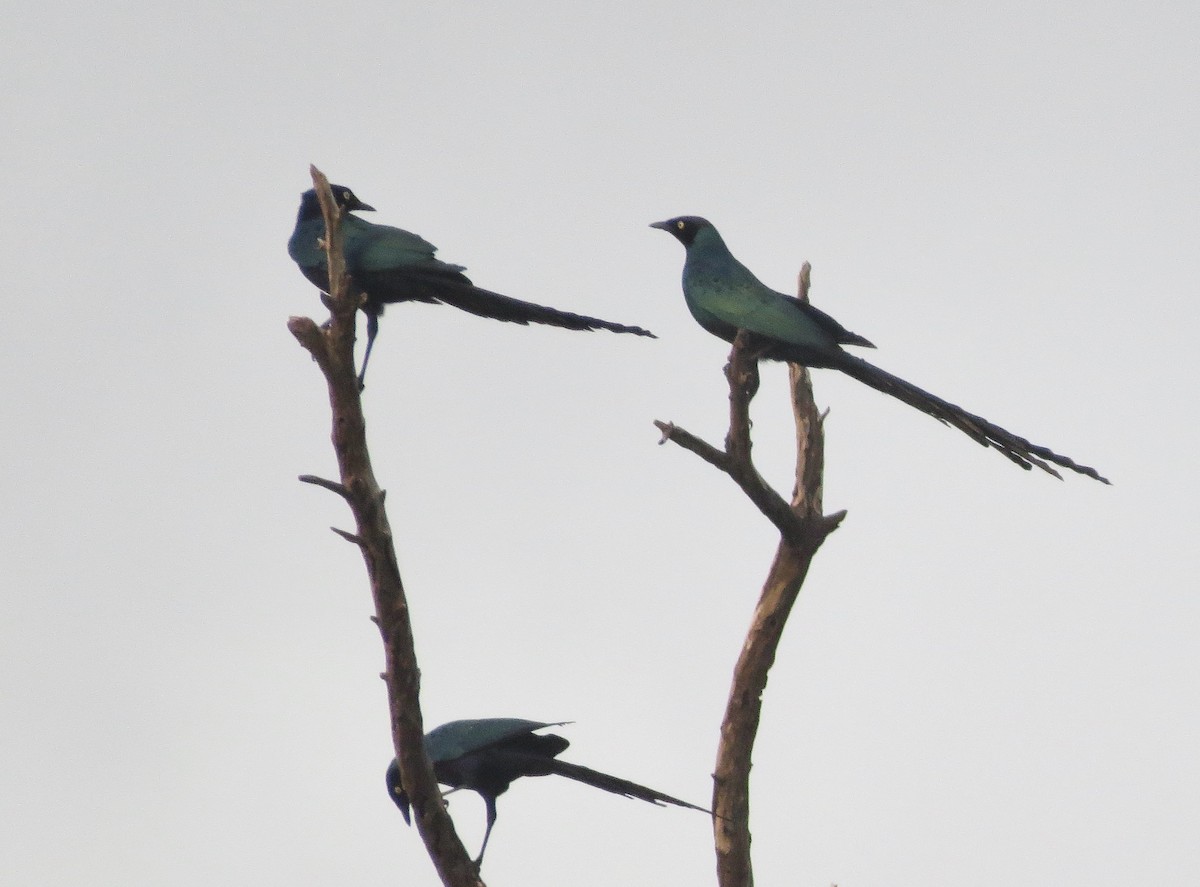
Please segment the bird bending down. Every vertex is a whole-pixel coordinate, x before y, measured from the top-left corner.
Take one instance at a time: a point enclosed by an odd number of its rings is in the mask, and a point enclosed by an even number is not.
[[[695,320],[707,331],[731,343],[741,328],[752,334],[755,351],[765,358],[786,361],[810,367],[836,369],[961,431],[984,446],[992,447],[1026,470],[1035,466],[1061,479],[1060,475],[1048,462],[1108,483],[1096,470],[1018,436],[1001,427],[944,400],[843,350],[843,344],[874,348],[873,343],[843,327],[839,322],[806,302],[770,289],[732,255],[715,227],[705,219],[694,216],[681,216],[650,225],[673,234],[687,249],[682,282],[685,301]]]
[[[455,789],[463,788],[478,792],[486,805],[487,825],[476,865],[480,866],[496,817],[496,800],[516,779],[527,776],[560,775],[606,791],[660,805],[670,804],[706,812],[711,811],[629,781],[557,759],[570,744],[565,738],[552,734],[539,734],[535,731],[567,722],[546,723],[514,718],[489,718],[451,721],[436,728],[425,735],[425,746],[438,781]],[[411,824],[409,799],[402,786],[397,762],[393,759],[387,770],[386,781],[389,793],[407,822]]]
[[[395,227],[374,224],[350,213],[354,211],[373,211],[373,207],[362,202],[348,187],[332,185],[335,202],[345,211],[342,220],[343,244],[347,273],[364,298],[361,308],[367,316],[367,343],[358,383],[363,386],[369,356],[378,331],[378,321],[388,303],[411,301],[446,304],[483,317],[522,324],[538,323],[575,330],[604,329],[654,338],[652,333],[640,327],[628,326],[526,302],[476,287],[464,273],[464,266],[445,263],[435,258],[436,248],[417,235]],[[288,252],[308,280],[325,292],[329,291],[326,250],[320,243],[326,229],[315,189],[303,193],[296,224],[288,244]]]

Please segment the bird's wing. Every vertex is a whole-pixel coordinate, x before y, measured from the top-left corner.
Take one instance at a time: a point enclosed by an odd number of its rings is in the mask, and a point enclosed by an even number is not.
[[[375,272],[408,267],[424,268],[448,274],[461,273],[465,267],[443,262],[435,258],[436,247],[418,235],[396,227],[374,224],[353,215],[347,215],[343,222],[344,247],[348,266],[356,270]]]
[[[706,243],[698,241],[689,249],[684,271],[684,293],[693,314],[704,328],[723,338],[731,339],[737,329],[744,329],[763,337],[781,340],[818,354],[823,351],[838,350],[842,344],[875,347],[867,339],[848,330],[828,314],[797,298],[776,291],[765,284],[730,252],[712,226]]]
[[[847,329],[831,316],[808,303],[802,301],[797,297],[778,294],[819,325],[828,333],[833,336],[836,342],[843,345],[853,345],[870,348],[876,347],[871,341]]]
[[[446,723],[429,732],[425,737],[426,752],[433,761],[449,761],[514,737],[548,727],[561,725],[569,722],[539,722],[515,718],[486,718],[457,720]]]
[[[759,336],[788,343],[815,353],[838,350],[839,332],[846,333],[842,327],[822,312],[806,310],[809,306],[776,292],[754,279],[741,279],[715,276],[695,281],[687,294],[705,314],[730,328],[746,330]]]

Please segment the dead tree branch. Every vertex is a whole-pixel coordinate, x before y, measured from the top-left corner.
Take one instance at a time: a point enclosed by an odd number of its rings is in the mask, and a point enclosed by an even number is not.
[[[846,514],[822,515],[823,442],[822,419],[814,404],[808,370],[798,365],[789,366],[797,442],[796,481],[790,504],[765,482],[754,467],[751,455],[749,405],[759,386],[756,346],[744,330],[736,336],[725,372],[729,387],[730,424],[723,451],[671,423],[655,422],[664,435],[661,442],[672,441],[728,474],[780,533],[780,543],[765,582],[735,670],[721,731],[714,777],[713,822],[719,887],[752,887],[749,818],[749,780],[752,752],[762,710],[762,695],[788,617],[817,549]],[[810,267],[805,263],[799,282],[800,299],[807,299]]]
[[[327,178],[313,166],[311,172],[324,215],[330,287],[329,299],[330,320],[321,327],[308,317],[290,317],[289,330],[316,361],[326,379],[332,414],[332,441],[340,472],[340,481],[331,481],[305,474],[300,480],[331,490],[349,502],[356,524],[356,533],[335,532],[359,546],[367,568],[375,607],[375,620],[384,642],[386,683],[394,745],[404,788],[410,799],[417,827],[442,881],[448,887],[482,887],[483,882],[456,833],[446,809],[423,742],[424,729],[419,700],[419,670],[416,662],[410,616],[381,491],[372,469],[366,441],[365,424],[354,362],[355,320],[361,297],[346,274],[340,225],[342,212],[333,199]]]

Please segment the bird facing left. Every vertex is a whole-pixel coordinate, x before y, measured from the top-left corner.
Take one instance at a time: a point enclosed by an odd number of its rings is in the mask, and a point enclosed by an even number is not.
[[[434,257],[437,248],[416,234],[394,227],[371,223],[352,213],[375,209],[358,198],[348,186],[331,185],[334,200],[344,213],[342,220],[343,247],[346,268],[354,287],[363,297],[362,309],[367,317],[367,343],[359,376],[360,388],[364,384],[367,365],[378,330],[378,321],[388,303],[411,301],[446,304],[486,318],[525,325],[535,323],[582,331],[601,329],[655,338],[654,334],[638,326],[620,324],[528,302],[476,287],[464,273],[464,266],[446,263]],[[310,189],[302,195],[296,224],[288,243],[288,252],[308,280],[325,292],[329,291],[326,252],[322,242],[325,226],[316,190]]]
[[[451,721],[436,728],[425,735],[425,746],[438,781],[454,790],[464,788],[477,792],[485,802],[487,820],[486,829],[476,865],[480,866],[496,817],[496,799],[519,777],[557,774],[612,793],[653,803],[660,806],[668,804],[708,812],[703,808],[627,780],[557,759],[569,745],[569,740],[554,734],[540,734],[535,731],[561,725],[565,722],[539,722],[516,718],[485,718]],[[389,794],[410,825],[410,801],[403,787],[397,762],[393,759],[385,775]]]
[[[770,289],[731,253],[716,227],[700,216],[678,216],[649,226],[671,233],[687,250],[682,279],[684,299],[693,318],[708,332],[731,343],[741,329],[751,335],[753,348],[762,358],[787,361],[804,366],[835,369],[960,431],[984,446],[993,448],[1026,471],[1035,466],[1061,479],[1053,463],[1106,484],[1110,483],[1095,469],[1028,440],[892,374],[844,350],[843,345],[874,348],[874,343],[842,326],[834,318],[805,301]]]

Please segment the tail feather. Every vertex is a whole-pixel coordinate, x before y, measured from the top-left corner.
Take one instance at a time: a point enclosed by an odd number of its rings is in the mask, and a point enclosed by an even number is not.
[[[556,759],[545,761],[550,772],[575,780],[600,789],[627,797],[638,799],[659,805],[669,804],[710,813],[706,808],[700,807],[638,784],[585,767]]]
[[[408,301],[440,302],[481,317],[521,324],[536,323],[581,331],[602,329],[654,338],[653,333],[641,327],[621,324],[520,300],[474,286],[457,266],[429,267],[407,267],[359,272],[355,281],[368,295],[368,310],[378,314],[386,304]]]
[[[603,329],[618,333],[626,333],[653,338],[657,338],[652,332],[640,327],[621,324],[520,300],[473,286],[445,286],[438,290],[438,299],[444,303],[476,315],[497,320],[526,324],[532,322],[574,330],[592,330]]]
[[[853,355],[843,353],[833,367],[877,390],[893,397],[961,431],[985,447],[992,447],[1012,461],[1027,470],[1035,466],[1060,479],[1060,475],[1048,462],[1095,479],[1106,484],[1111,483],[1094,468],[1076,463],[1073,459],[1031,442],[932,394]]]

